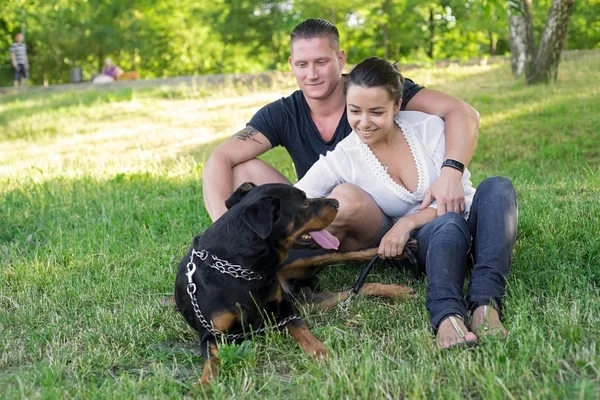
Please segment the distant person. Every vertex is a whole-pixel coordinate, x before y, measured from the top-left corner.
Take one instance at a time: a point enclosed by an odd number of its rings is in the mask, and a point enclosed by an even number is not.
[[[16,42],[10,46],[10,50],[12,59],[13,75],[13,83],[15,87],[22,86],[26,86],[29,73],[29,64],[27,54],[27,47],[24,41],[24,35],[21,33],[17,33],[15,37]]]
[[[105,66],[101,73],[104,75],[109,76],[113,78],[113,80],[117,80],[117,79],[123,72],[123,70],[114,64],[110,58],[106,58],[105,62]]]
[[[122,75],[124,71],[120,68],[114,64],[110,58],[106,58],[104,63],[104,67],[101,74],[97,75],[92,78],[92,83],[99,84],[114,82],[116,80]]]

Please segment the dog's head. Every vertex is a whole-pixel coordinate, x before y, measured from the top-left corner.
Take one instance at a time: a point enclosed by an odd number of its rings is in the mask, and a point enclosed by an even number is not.
[[[281,249],[288,249],[299,236],[310,232],[318,243],[325,247],[337,248],[339,242],[334,237],[323,230],[334,220],[338,209],[338,201],[334,199],[307,199],[304,192],[287,184],[268,184],[257,186],[249,182],[241,185],[225,203],[229,210],[239,212],[241,221],[246,225],[262,239],[280,243]]]

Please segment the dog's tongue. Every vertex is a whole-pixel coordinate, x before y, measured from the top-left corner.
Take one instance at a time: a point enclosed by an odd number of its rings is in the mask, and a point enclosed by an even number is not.
[[[339,245],[339,240],[334,236],[325,230],[322,230],[317,232],[309,232],[310,236],[312,237],[315,242],[325,249],[338,249]]]

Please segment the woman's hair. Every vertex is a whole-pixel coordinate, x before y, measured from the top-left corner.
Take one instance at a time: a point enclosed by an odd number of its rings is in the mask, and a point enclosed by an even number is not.
[[[404,78],[401,74],[396,65],[377,57],[369,57],[357,64],[346,78],[344,88],[344,94],[346,94],[349,87],[354,85],[367,88],[380,87],[386,90],[395,103],[402,99],[404,84]]]

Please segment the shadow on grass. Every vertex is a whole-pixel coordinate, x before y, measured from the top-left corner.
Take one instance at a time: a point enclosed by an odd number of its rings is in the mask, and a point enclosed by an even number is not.
[[[597,144],[600,139],[597,128],[600,124],[600,115],[595,111],[600,105],[600,99],[590,94],[576,99],[559,97],[551,101],[533,100],[528,103],[521,103],[518,107],[511,110],[506,109],[496,111],[506,116],[496,122],[488,123],[481,128],[478,146],[470,168],[474,173],[479,170],[490,173],[501,172],[510,176],[527,176],[540,181],[570,177],[575,178],[585,170],[600,171],[600,151]],[[505,115],[513,111],[512,115]]]

